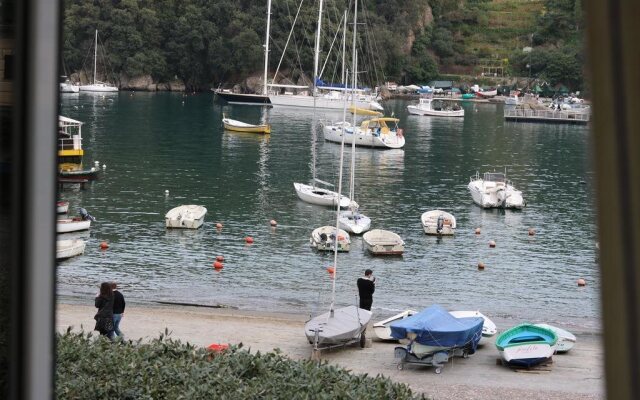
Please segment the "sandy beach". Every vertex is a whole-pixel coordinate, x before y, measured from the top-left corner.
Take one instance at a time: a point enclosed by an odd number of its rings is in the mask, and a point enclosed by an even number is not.
[[[363,349],[357,346],[338,349],[322,353],[322,358],[357,373],[366,373],[374,376],[380,374],[407,384],[414,390],[434,399],[604,399],[604,385],[603,352],[600,335],[592,332],[573,332],[577,338],[576,346],[569,353],[555,355],[548,371],[516,372],[495,362],[499,356],[491,338],[467,359],[455,358],[444,367],[441,374],[435,374],[433,368],[408,364],[403,371],[397,370],[392,350],[397,344],[373,340],[372,346]],[[213,343],[241,343],[252,352],[264,352],[278,348],[291,359],[310,358],[311,348],[304,335],[303,328],[307,315],[263,313],[204,307],[128,303],[121,327],[127,339],[154,339],[167,328],[172,338],[203,346]],[[57,306],[57,330],[63,331],[70,327],[87,331],[93,330],[95,309],[88,298],[87,305],[60,302]],[[375,336],[371,327],[367,332],[369,337]],[[374,314],[373,322],[383,318]]]

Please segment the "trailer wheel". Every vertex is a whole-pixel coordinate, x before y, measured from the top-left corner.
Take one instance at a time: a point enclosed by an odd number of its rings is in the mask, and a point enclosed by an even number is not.
[[[401,371],[404,369],[404,364],[406,364],[402,361],[401,361],[397,363],[397,369]]]
[[[366,338],[364,330],[361,334],[360,339],[360,346],[361,348],[365,348],[366,344]]]
[[[442,368],[441,367],[437,367],[435,370],[436,375],[437,374],[440,374],[442,372]]]

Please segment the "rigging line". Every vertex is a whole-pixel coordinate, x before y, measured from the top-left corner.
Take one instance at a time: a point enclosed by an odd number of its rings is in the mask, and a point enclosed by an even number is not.
[[[340,32],[340,31],[341,30],[337,29],[332,41],[329,49],[327,53],[327,56],[322,67],[320,73],[319,71],[318,77],[324,76],[323,75],[323,73],[328,62],[330,60],[330,56],[332,52],[333,47]],[[339,22],[339,24],[342,24],[342,17]],[[335,73],[335,67],[334,69],[334,75]]]
[[[300,12],[301,7],[305,0],[301,0],[297,11],[296,16],[292,24],[291,31],[290,29],[289,35],[285,44],[284,49],[281,55],[276,71],[272,80],[272,82],[276,82],[276,78],[281,66],[288,45],[290,40],[293,33],[293,28],[294,28]],[[288,2],[287,4],[287,9],[288,7]]]
[[[375,54],[379,55],[378,56],[378,60],[380,64],[380,69],[382,72],[383,77],[383,81],[378,81],[379,83],[385,81],[387,79],[386,75],[384,71],[383,65],[380,54],[382,54],[379,49],[378,43],[377,43],[375,35],[372,31],[370,34],[372,38],[371,41],[372,44],[375,49]],[[366,12],[365,15],[365,22],[367,22],[366,27],[369,27],[368,18]],[[376,67],[376,75],[378,70]]]

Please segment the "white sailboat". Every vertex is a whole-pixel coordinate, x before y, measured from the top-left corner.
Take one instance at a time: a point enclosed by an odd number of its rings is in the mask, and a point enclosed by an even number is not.
[[[97,58],[98,36],[98,31],[96,28],[95,34],[94,57],[93,82],[88,85],[81,85],[79,88],[80,91],[89,92],[118,92],[118,88],[108,83],[98,81],[96,77],[97,77]]]
[[[314,347],[314,351],[339,346],[343,346],[352,343],[359,342],[364,348],[365,338],[365,331],[372,315],[371,311],[365,310],[353,305],[335,309],[335,293],[338,268],[338,249],[334,246],[334,264],[332,284],[332,296],[329,311],[313,318],[306,322],[305,327],[305,334],[308,340]],[[342,173],[344,157],[344,141],[341,146],[341,151],[339,167],[338,194],[342,189]],[[336,205],[336,230],[337,230],[340,208]],[[357,0],[355,4],[354,21],[357,16]],[[346,119],[346,100],[344,103],[344,114]]]

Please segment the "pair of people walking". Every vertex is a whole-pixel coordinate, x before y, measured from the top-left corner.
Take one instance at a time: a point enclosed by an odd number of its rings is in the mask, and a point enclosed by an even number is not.
[[[98,310],[94,317],[96,321],[95,330],[99,331],[101,335],[106,336],[112,340],[117,337],[123,339],[125,338],[119,327],[121,321],[123,316],[126,304],[123,295],[117,289],[117,284],[114,282],[103,282],[100,287],[100,291],[94,300],[95,306]]]

